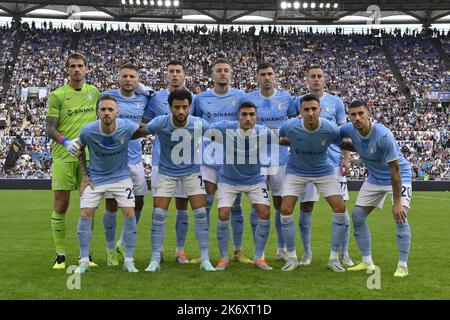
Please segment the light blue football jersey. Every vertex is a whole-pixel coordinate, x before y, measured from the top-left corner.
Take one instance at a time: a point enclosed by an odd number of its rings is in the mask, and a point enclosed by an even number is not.
[[[193,115],[202,118],[210,124],[225,120],[229,120],[233,121],[237,119],[237,115],[241,100],[246,94],[242,91],[231,87],[228,92],[224,94],[216,94],[213,89],[200,93],[195,100],[193,110]],[[210,154],[206,153],[204,155],[204,164],[217,169],[220,168],[220,164],[215,163],[215,153]],[[205,149],[211,142],[205,138],[204,145]]]
[[[127,119],[132,121],[137,124],[141,124],[143,115],[149,109],[148,98],[144,95],[134,94],[129,97],[122,95],[120,89],[115,89],[113,90],[106,91],[101,94],[108,94],[113,96],[117,100],[119,108],[119,118],[123,119]],[[128,164],[136,164],[142,162],[142,148],[141,139],[137,139],[129,141],[128,160]]]
[[[347,117],[344,104],[341,98],[338,97],[325,92],[323,96],[320,99],[320,104],[322,108],[321,114],[320,116],[337,125],[340,125],[346,122]],[[342,152],[340,148],[335,145],[331,145],[328,151],[328,155],[331,161],[335,167],[340,166],[342,159]],[[295,103],[296,108],[300,111],[301,108],[300,104],[300,100],[303,96],[303,95],[296,98]]]
[[[274,94],[270,97],[266,97],[261,94],[259,89],[247,94],[244,101],[249,101],[256,105],[257,108],[258,124],[264,125],[273,129],[279,129],[289,118],[289,116],[295,116],[297,112],[292,96],[287,91],[275,90]],[[284,146],[278,145],[279,159],[279,165],[282,165],[286,164],[288,157],[288,147]]]
[[[378,185],[391,185],[390,170],[388,163],[395,160],[399,161],[401,177],[402,183],[411,183],[411,168],[410,164],[404,157],[400,151],[397,143],[391,131],[381,124],[376,123],[372,123],[372,129],[366,137],[362,136],[352,123],[348,123],[340,127],[342,137],[351,139],[355,149],[360,156],[369,173],[368,182]]]
[[[288,120],[286,124],[281,127],[280,132],[280,136],[287,137],[290,143],[290,150],[286,170],[286,174],[291,174],[308,177],[319,177],[329,175],[334,175],[334,167],[328,156],[327,148],[332,144],[338,145],[342,143],[340,132],[337,126],[324,118],[320,118],[320,125],[316,130],[312,131],[306,129],[303,124],[303,119],[294,118]]]
[[[186,176],[191,174],[200,172],[199,164],[201,163],[202,141],[203,133],[209,129],[209,123],[200,118],[189,115],[187,123],[185,127],[181,128],[174,126],[172,120],[172,114],[155,117],[147,126],[147,131],[152,134],[157,134],[161,144],[161,149],[159,165],[159,172],[164,175],[176,177],[182,176]]]
[[[265,177],[261,173],[261,166],[270,162],[268,154],[268,146],[275,141],[278,141],[278,136],[275,135],[271,129],[261,125],[256,125],[254,129],[248,130],[245,132],[239,128],[239,121],[221,121],[211,125],[211,129],[216,129],[222,134],[221,143],[223,147],[223,164],[218,171],[219,175],[219,182],[235,185],[251,185],[261,183],[265,181]]]
[[[90,179],[94,186],[119,182],[120,181],[131,177],[131,173],[128,164],[128,152],[129,142],[133,133],[138,130],[139,125],[129,120],[123,119],[117,119],[116,123],[117,127],[115,131],[109,135],[102,132],[100,119],[81,128],[80,141],[82,145],[89,147],[90,160],[88,168]]]
[[[150,99],[149,103],[149,107],[144,114],[144,117],[150,120],[158,116],[171,114],[170,108],[169,106],[168,99],[170,92],[166,89],[158,92]],[[160,158],[160,151],[161,147],[158,137],[155,137],[152,148],[152,166],[158,166]],[[195,94],[192,94],[192,101],[190,107],[190,114],[194,113],[193,112],[193,104],[196,98]]]

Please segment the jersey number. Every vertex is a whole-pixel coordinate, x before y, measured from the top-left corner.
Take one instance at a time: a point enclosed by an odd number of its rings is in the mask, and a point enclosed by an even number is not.
[[[203,187],[204,189],[203,182],[202,176],[198,176],[198,178],[200,181],[200,186],[203,190]]]
[[[268,192],[266,188],[261,188],[262,191],[264,195],[264,198],[268,198],[269,196]]]
[[[411,199],[412,192],[410,187],[402,186],[402,188],[401,197],[405,197],[408,201]]]
[[[135,198],[133,196],[133,189],[131,188],[126,188],[126,190],[128,193],[127,199],[131,199]]]

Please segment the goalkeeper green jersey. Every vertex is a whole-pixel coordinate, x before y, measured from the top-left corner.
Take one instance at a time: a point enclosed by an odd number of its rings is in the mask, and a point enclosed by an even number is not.
[[[79,91],[66,84],[58,88],[51,93],[48,99],[47,106],[48,110],[47,117],[54,117],[59,119],[56,130],[65,137],[73,140],[79,136],[80,130],[83,126],[96,120],[96,106],[99,95],[98,89],[94,86],[85,83]],[[71,156],[65,148],[54,140],[52,152],[53,161],[78,161],[78,159]]]

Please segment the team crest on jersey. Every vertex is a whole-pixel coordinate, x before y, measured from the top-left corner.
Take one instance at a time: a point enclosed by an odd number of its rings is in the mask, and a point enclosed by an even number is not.
[[[326,142],[327,144],[327,139],[321,139],[320,141],[323,146],[325,146]]]
[[[277,109],[281,109],[279,110],[283,109],[284,105],[283,103],[279,103],[277,107],[279,108]]]
[[[373,154],[376,152],[376,146],[374,145],[369,145],[369,151],[372,155]]]
[[[237,99],[233,99],[231,102],[233,106],[236,105],[237,101]]]
[[[328,112],[332,111],[331,110],[331,106],[329,103],[327,106],[326,104],[325,110]]]
[[[140,108],[142,105],[142,103],[140,102],[134,102],[134,103],[137,108]]]
[[[126,139],[125,136],[123,136],[119,138],[119,140],[120,144],[124,144]]]

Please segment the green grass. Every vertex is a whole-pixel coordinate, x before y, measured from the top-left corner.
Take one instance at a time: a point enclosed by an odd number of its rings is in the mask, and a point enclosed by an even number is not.
[[[263,300],[280,299],[450,299],[450,272],[448,266],[448,254],[450,215],[450,194],[445,192],[415,192],[413,197],[409,220],[412,231],[412,244],[409,262],[410,276],[403,279],[393,278],[398,256],[396,244],[395,227],[388,199],[382,211],[374,211],[369,220],[372,236],[372,253],[375,262],[381,269],[381,290],[369,290],[366,285],[368,277],[365,273],[346,272],[341,274],[331,272],[325,269],[329,253],[331,213],[325,201],[318,202],[314,211],[312,235],[312,250],[315,256],[312,265],[287,273],[280,270],[282,263],[274,260],[276,245],[276,235],[272,222],[272,227],[266,253],[268,263],[275,268],[272,272],[257,271],[253,266],[234,263],[224,272],[209,273],[201,272],[198,265],[179,265],[174,262],[175,243],[174,226],[175,210],[171,208],[166,226],[165,253],[166,261],[162,265],[162,271],[154,274],[143,272],[148,263],[151,251],[150,244],[151,198],[147,197],[142,218],[139,224],[137,244],[135,252],[136,266],[141,272],[137,274],[129,274],[121,271],[121,267],[107,267],[105,243],[102,222],[103,203],[97,212],[91,250],[99,266],[81,277],[81,290],[70,290],[65,286],[69,274],[51,269],[54,256],[54,249],[50,226],[50,218],[53,199],[52,191],[0,191],[0,249],[1,262],[0,267],[0,299],[225,299],[259,299]],[[78,213],[78,193],[73,193],[67,221],[67,252],[69,264],[76,264],[78,254],[76,232]],[[249,206],[245,198],[246,224],[244,239],[244,251],[252,257],[253,245],[248,218]],[[193,230],[194,221],[191,216],[186,251],[191,259],[199,253]],[[214,211],[211,235],[211,259],[214,265],[219,257],[215,232],[216,208]],[[350,244],[350,254],[355,261],[361,258],[354,239],[351,235]],[[297,230],[297,253],[302,256],[302,248]],[[357,194],[353,192],[349,206],[351,210]],[[122,220],[120,216],[118,226],[120,231]]]

